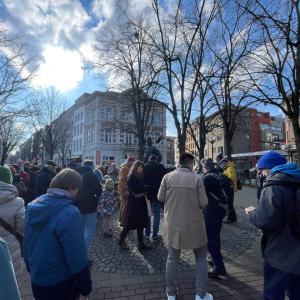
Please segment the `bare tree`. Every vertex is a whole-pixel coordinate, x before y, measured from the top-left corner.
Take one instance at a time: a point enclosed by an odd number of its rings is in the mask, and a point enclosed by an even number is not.
[[[9,37],[7,32],[3,30],[0,30],[0,124],[11,118],[13,118],[18,114],[24,114],[26,110],[26,106],[17,98],[25,89],[27,89],[36,69],[35,59],[26,55],[25,50],[26,45],[22,44],[18,38],[14,37]]]
[[[218,7],[218,1],[180,1],[172,2],[172,6],[168,12],[161,7],[158,0],[153,0],[151,14],[154,15],[151,28],[142,28],[149,39],[155,52],[156,60],[161,62],[162,66],[156,73],[155,79],[151,84],[158,88],[160,99],[155,101],[161,102],[172,115],[177,132],[178,145],[180,154],[185,151],[186,138],[188,128],[191,128],[190,123],[193,109],[197,99],[199,99],[199,81],[202,80],[201,75],[201,70],[204,66],[205,61],[203,57],[204,52],[201,48],[201,41],[204,41],[211,22]],[[197,51],[201,52],[196,55]]]
[[[294,131],[296,148],[299,160],[300,154],[300,126],[299,122],[300,112],[299,106],[300,88],[300,0],[283,1],[285,0],[273,1],[246,0],[242,1],[245,10],[256,24],[256,30],[255,43],[256,47],[251,60],[245,69],[255,86],[257,99],[266,104],[271,104],[280,109],[290,120]]]
[[[253,35],[253,25],[239,3],[231,2],[224,2],[225,4],[222,10],[219,10],[215,32],[214,43],[210,45],[210,49],[215,56],[217,61],[215,71],[213,75],[215,79],[208,83],[211,88],[210,90],[213,94],[219,115],[224,131],[225,148],[224,151],[228,158],[231,158],[232,146],[232,141],[237,128],[240,123],[240,114],[250,106],[255,105],[255,94],[253,91],[253,83],[249,80],[249,76],[244,72],[245,66],[248,62],[254,47],[251,39]]]
[[[152,101],[147,101],[155,96],[155,89],[150,85],[155,75],[155,71],[157,67],[153,53],[149,49],[149,43],[147,35],[140,28],[144,22],[142,18],[137,21],[137,26],[129,21],[124,24],[119,24],[109,25],[97,35],[97,43],[95,46],[98,56],[97,60],[93,63],[96,68],[105,72],[112,88],[123,92],[124,97],[127,101],[128,112],[133,112],[133,119],[129,123],[120,116],[117,126],[121,129],[135,135],[138,139],[139,159],[143,158],[145,138],[149,133],[152,123],[154,108]],[[116,79],[115,84],[112,84],[113,79]],[[133,121],[136,126],[131,126]]]
[[[0,126],[0,137],[2,149],[2,156],[0,162],[1,165],[3,165],[10,154],[23,139],[24,137],[24,125],[18,124],[15,118],[10,118],[10,119]]]
[[[27,105],[31,108],[31,116],[30,118],[31,124],[41,143],[46,153],[46,155],[49,159],[53,159],[54,155],[58,150],[59,146],[61,142],[70,129],[64,123],[63,118],[58,119],[65,109],[65,98],[64,100],[53,87],[44,91],[39,91],[32,96]]]

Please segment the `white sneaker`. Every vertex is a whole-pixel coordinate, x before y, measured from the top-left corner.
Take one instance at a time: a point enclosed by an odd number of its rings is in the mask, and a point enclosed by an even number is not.
[[[198,295],[196,295],[195,300],[213,300],[213,296],[211,294],[207,293],[206,294],[204,297],[205,298],[202,298]]]
[[[167,295],[167,299],[170,300],[176,300],[176,296]]]

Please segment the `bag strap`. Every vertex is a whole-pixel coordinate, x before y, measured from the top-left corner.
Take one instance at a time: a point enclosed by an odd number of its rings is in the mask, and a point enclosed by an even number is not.
[[[23,235],[17,231],[8,223],[3,219],[0,216],[0,225],[7,231],[11,234],[15,236],[15,237],[18,241],[20,245],[21,255],[23,258]]]

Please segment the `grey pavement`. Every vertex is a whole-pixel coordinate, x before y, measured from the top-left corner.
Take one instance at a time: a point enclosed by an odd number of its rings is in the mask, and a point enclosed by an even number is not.
[[[97,226],[97,231],[89,255],[93,262],[91,270],[93,283],[93,291],[88,299],[112,299],[129,300],[165,299],[165,266],[167,251],[162,241],[152,244],[153,249],[143,254],[137,250],[135,232],[130,233],[129,239],[130,251],[121,251],[117,244],[120,229],[117,221],[118,217],[116,213],[114,220],[114,236],[110,239],[103,237],[100,220]],[[254,188],[245,186],[242,190],[237,192],[235,198],[235,205],[239,221],[235,224],[224,224],[222,231],[222,251],[229,276],[217,280],[209,279],[208,291],[214,295],[214,299],[237,299],[241,300],[254,299],[263,299],[263,287],[262,262],[260,250],[260,232],[252,226],[244,212],[244,208],[250,205],[256,206],[256,192]],[[181,299],[194,299],[194,292],[195,266],[192,251],[183,251],[179,268],[179,288]],[[18,280],[23,300],[32,299],[29,276],[24,270],[23,276]],[[163,230],[163,224],[160,229]]]

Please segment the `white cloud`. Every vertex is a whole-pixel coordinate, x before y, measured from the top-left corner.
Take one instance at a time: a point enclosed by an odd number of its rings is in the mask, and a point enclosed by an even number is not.
[[[84,73],[81,67],[81,57],[78,52],[48,45],[45,49],[43,53],[44,61],[41,65],[37,75],[33,82],[34,85],[40,87],[48,87],[53,86],[61,91],[66,91],[71,90],[76,87],[79,82],[83,79],[83,75]]]
[[[114,1],[110,0],[95,0],[92,8],[95,15],[99,18],[103,18],[103,17],[108,19],[111,18],[114,12],[114,6],[115,8]]]

